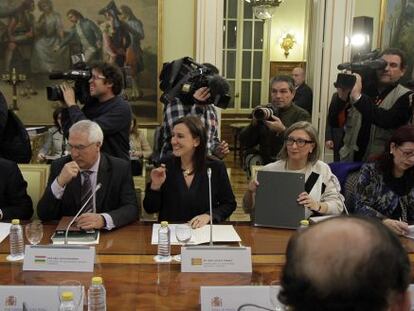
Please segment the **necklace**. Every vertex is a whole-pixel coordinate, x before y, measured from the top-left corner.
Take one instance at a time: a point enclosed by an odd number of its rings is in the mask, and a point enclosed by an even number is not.
[[[194,172],[189,169],[182,169],[182,170],[184,177],[187,177],[193,174],[193,173]]]

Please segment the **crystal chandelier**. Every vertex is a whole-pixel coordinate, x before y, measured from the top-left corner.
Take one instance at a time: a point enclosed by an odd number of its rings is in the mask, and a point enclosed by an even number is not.
[[[247,2],[252,6],[253,10],[253,12],[256,18],[264,20],[272,18],[273,13],[274,9],[281,4],[283,0],[244,0]]]

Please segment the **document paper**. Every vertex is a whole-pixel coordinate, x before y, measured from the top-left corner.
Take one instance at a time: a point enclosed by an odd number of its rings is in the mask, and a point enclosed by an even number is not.
[[[213,242],[239,242],[241,241],[240,237],[237,233],[232,225],[213,225]],[[187,245],[196,245],[204,243],[208,243],[210,240],[210,225],[206,225],[201,228],[193,229],[191,238]],[[170,232],[170,239],[171,245],[180,245],[176,237],[175,232],[175,228],[176,224],[169,224]],[[158,244],[158,231],[160,227],[160,224],[153,224],[151,244],[156,245]]]
[[[9,223],[4,223],[0,222],[0,244],[9,234],[11,224]]]

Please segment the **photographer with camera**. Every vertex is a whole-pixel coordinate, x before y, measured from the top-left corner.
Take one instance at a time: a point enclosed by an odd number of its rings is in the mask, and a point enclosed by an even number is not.
[[[394,130],[408,122],[412,114],[409,100],[410,90],[399,83],[405,72],[406,68],[406,57],[404,52],[395,48],[388,48],[379,54],[380,59],[372,60],[372,64],[383,62],[383,67],[375,70],[376,82],[366,78],[363,80],[359,74],[354,73],[356,80],[355,84],[351,91],[348,90],[350,105],[345,126],[344,144],[340,151],[340,161],[366,161],[374,158],[382,153],[384,148],[385,142],[389,140]]]
[[[240,132],[240,142],[243,148],[250,150],[254,148],[258,145],[260,149],[248,151],[249,154],[256,153],[261,157],[255,164],[259,164],[264,165],[275,161],[277,156],[283,145],[284,139],[284,130],[296,122],[301,121],[306,121],[310,122],[311,118],[308,112],[294,104],[293,99],[295,95],[295,88],[293,79],[289,76],[282,75],[271,78],[271,103],[264,106],[259,106],[254,109],[252,113],[252,120],[250,124]],[[250,169],[250,161],[244,161],[248,173]]]
[[[175,122],[183,117],[192,115],[200,118],[206,129],[207,133],[207,149],[208,153],[222,159],[229,153],[229,147],[226,141],[220,141],[218,134],[218,128],[219,126],[217,114],[214,103],[212,101],[212,90],[207,85],[196,89],[191,98],[190,94],[183,96],[178,95],[173,97],[163,96],[162,100],[164,104],[164,117],[162,125],[163,137],[163,141],[160,155],[160,159],[169,155],[172,151],[171,141],[172,133],[172,129]],[[218,87],[213,82],[220,84],[226,84],[226,86],[220,85],[218,88],[222,87],[224,90],[227,86],[227,82],[221,76],[220,78],[218,69],[212,64],[205,63],[201,65],[203,70],[207,71],[208,75],[213,78],[212,87]]]
[[[129,160],[129,129],[131,122],[131,110],[129,104],[120,95],[123,85],[123,77],[120,69],[114,65],[102,62],[98,62],[91,65],[91,71],[89,81],[89,91],[91,96],[85,104],[82,109],[76,104],[75,90],[65,82],[60,87],[66,107],[62,113],[62,124],[66,135],[71,125],[81,120],[89,119],[97,123],[101,128],[104,134],[104,141],[101,150],[106,153],[113,156]]]

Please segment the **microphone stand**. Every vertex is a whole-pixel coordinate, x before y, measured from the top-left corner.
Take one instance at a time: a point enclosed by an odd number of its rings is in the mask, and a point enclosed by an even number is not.
[[[76,214],[68,225],[65,232],[64,244],[67,245],[68,241],[68,233],[70,228],[76,219],[84,209],[92,198],[93,198],[97,191],[101,188],[102,184],[100,182],[95,188],[94,190]]]
[[[349,216],[349,213],[347,207],[346,207],[344,198],[340,191],[340,188],[338,187],[337,180],[335,180],[335,176],[332,172],[332,174],[330,178],[333,183],[335,188],[339,195],[340,200],[343,205],[344,209],[346,215]]]
[[[209,196],[209,201],[210,219],[210,240],[209,245],[212,246],[213,246],[213,222],[212,203],[211,183],[211,181],[212,171],[210,167],[208,168],[207,169],[208,182]]]

